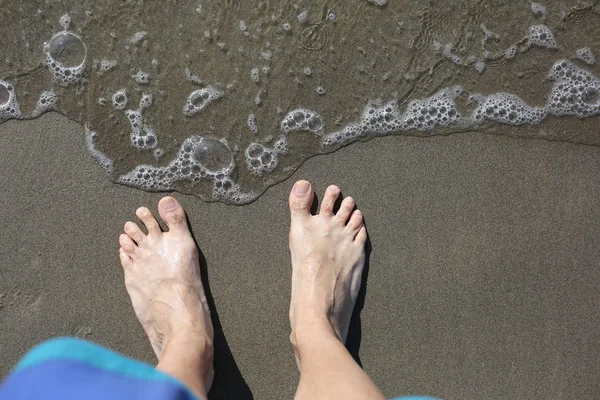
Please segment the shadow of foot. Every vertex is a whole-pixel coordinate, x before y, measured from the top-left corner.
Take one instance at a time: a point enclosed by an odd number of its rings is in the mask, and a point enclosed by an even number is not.
[[[372,249],[369,235],[365,244],[365,263],[362,275],[361,285],[357,299],[350,322],[348,334],[346,342],[346,347],[354,359],[362,368],[362,364],[359,353],[362,338],[361,313],[364,306],[366,296],[368,275],[369,274],[370,260],[370,256]]]
[[[201,276],[205,292],[211,313],[211,317],[214,328],[214,362],[215,376],[213,384],[207,398],[214,400],[223,400],[227,399],[246,400],[253,400],[252,392],[244,380],[234,359],[226,339],[217,311],[210,287],[206,260],[195,238],[189,219],[186,214],[187,222],[199,252],[199,256]]]

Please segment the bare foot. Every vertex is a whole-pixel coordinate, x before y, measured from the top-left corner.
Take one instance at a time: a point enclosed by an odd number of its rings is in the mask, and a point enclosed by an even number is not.
[[[337,213],[333,213],[334,204],[340,193],[338,186],[329,186],[324,195],[319,214],[314,216],[310,212],[314,194],[308,181],[297,181],[290,195],[291,223],[289,242],[292,261],[292,292],[290,310],[290,319],[292,331],[290,338],[296,352],[296,357],[300,356],[298,348],[304,338],[314,337],[316,332],[328,331],[336,335],[340,341],[345,342],[352,313],[360,287],[365,258],[364,248],[367,237],[362,214],[359,210],[354,210],[354,201],[350,196],[344,199]]]
[[[168,227],[168,232],[163,232],[150,211],[144,207],[137,209],[136,214],[146,227],[148,234],[144,233],[135,222],[126,222],[124,229],[125,233],[120,236],[120,260],[124,270],[126,287],[136,314],[146,333],[159,360],[157,368],[178,378],[199,395],[205,398],[213,379],[214,371],[212,366],[213,352],[213,329],[208,306],[200,275],[198,250],[187,226],[184,210],[173,197],[164,197],[159,203],[159,214]]]

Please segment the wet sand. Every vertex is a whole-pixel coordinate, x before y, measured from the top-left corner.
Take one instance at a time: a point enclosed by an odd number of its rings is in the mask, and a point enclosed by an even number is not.
[[[217,378],[212,398],[267,399],[292,398],[298,378],[288,339],[288,306],[290,286],[290,265],[286,239],[288,226],[287,193],[295,179],[308,178],[320,194],[330,182],[339,184],[345,194],[352,194],[365,214],[372,247],[364,308],[361,314],[362,337],[359,355],[365,369],[387,395],[426,394],[452,399],[528,398],[533,399],[590,399],[599,397],[600,321],[598,278],[600,255],[600,149],[596,147],[470,133],[435,138],[391,137],[355,144],[333,154],[310,159],[287,181],[273,187],[254,203],[243,207],[204,203],[195,197],[177,195],[187,212],[208,267],[208,277],[217,319]],[[110,183],[86,151],[82,126],[56,114],[47,114],[35,121],[10,122],[0,125],[0,203],[4,207],[0,238],[0,376],[4,376],[27,349],[43,339],[59,335],[78,335],[152,363],[154,355],[128,301],[117,256],[119,232],[140,204],[154,208],[161,194],[144,192]]]

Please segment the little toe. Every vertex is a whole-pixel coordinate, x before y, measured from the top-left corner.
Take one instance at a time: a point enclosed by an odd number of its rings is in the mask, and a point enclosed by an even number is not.
[[[350,197],[346,197],[342,202],[338,211],[336,214],[336,218],[340,223],[345,224],[347,221],[355,206],[354,198]]]
[[[362,226],[363,222],[363,216],[361,211],[357,209],[351,215],[347,225],[345,228],[351,232],[357,233],[358,229]]]
[[[158,209],[161,217],[170,230],[188,230],[187,225],[185,213],[183,209],[176,199],[170,196],[167,196],[162,198],[159,202]]]
[[[162,232],[158,223],[148,208],[144,207],[141,207],[136,210],[136,216],[142,221],[150,235]]]
[[[133,240],[126,234],[121,234],[119,237],[119,242],[121,246],[121,247],[125,252],[127,255],[131,257],[135,252],[137,247]]]
[[[289,197],[289,203],[292,220],[306,217],[311,215],[310,211],[314,196],[314,193],[309,182],[305,180],[300,180],[295,183]]]
[[[125,233],[131,238],[138,244],[140,244],[144,239],[146,235],[144,234],[136,223],[129,221],[125,223],[124,229]]]
[[[123,248],[119,248],[119,256],[121,264],[123,268],[130,268],[133,264],[131,257],[127,254]]]
[[[320,216],[332,216],[335,203],[340,193],[340,188],[334,185],[330,185],[326,190],[323,199],[320,211]]]

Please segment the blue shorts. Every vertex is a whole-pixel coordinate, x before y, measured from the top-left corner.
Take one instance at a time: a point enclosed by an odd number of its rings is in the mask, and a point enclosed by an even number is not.
[[[0,400],[59,400],[130,400],[134,399],[157,400],[199,400],[180,381],[155,369],[151,365],[131,359],[106,348],[84,340],[72,338],[57,338],[43,343],[35,347],[22,359],[0,387]],[[435,400],[427,397],[404,397],[400,400]]]

